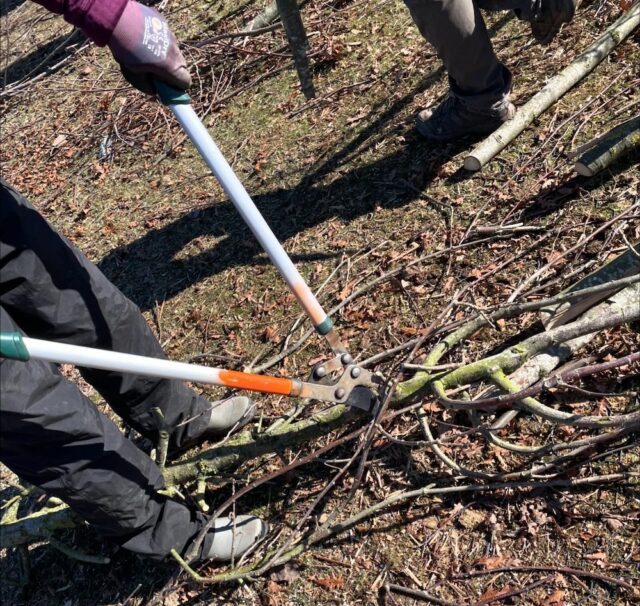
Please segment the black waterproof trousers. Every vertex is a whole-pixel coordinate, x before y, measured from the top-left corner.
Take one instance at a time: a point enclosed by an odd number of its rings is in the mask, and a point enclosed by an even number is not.
[[[109,418],[99,412],[75,385],[61,376],[55,365],[38,361],[21,362],[0,359],[0,460],[21,478],[62,499],[101,533],[132,551],[161,559],[173,548],[181,553],[201,527],[203,518],[183,505],[157,493],[163,485],[162,475],[154,462],[123,435]],[[136,306],[13,189],[0,180],[0,330],[19,331],[30,337],[162,358],[164,352]],[[172,442],[177,448],[204,433],[210,414],[210,404],[179,382],[80,368],[81,373],[121,418],[142,434],[153,439],[156,435],[151,409],[159,406],[173,431]]]

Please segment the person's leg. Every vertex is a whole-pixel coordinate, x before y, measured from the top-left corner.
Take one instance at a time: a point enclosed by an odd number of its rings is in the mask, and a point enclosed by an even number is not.
[[[39,361],[22,362],[0,358],[0,461],[21,478],[60,498],[102,535],[115,541],[127,550],[158,559],[168,556],[172,548],[183,555],[206,521],[206,517],[157,492],[165,485],[162,474],[154,462],[123,436],[111,420],[104,415],[70,382],[63,378],[52,364]],[[233,551],[239,555],[263,536],[267,526],[254,516],[239,516],[234,525],[224,517],[216,522],[215,531],[205,537],[201,559],[229,560]],[[0,331],[16,331],[20,329],[4,308],[0,307]]]
[[[470,98],[471,102],[483,107],[488,107],[508,95],[510,82],[506,68],[498,60],[493,50],[484,22],[477,5],[473,0],[404,0],[416,25],[426,40],[434,46],[448,73],[452,88],[456,93]]]
[[[60,375],[52,364],[38,361],[23,362],[0,359],[0,460],[21,478],[64,500],[78,515],[90,523],[104,536],[112,538],[129,550],[155,557],[165,557],[173,547],[181,553],[204,523],[186,507],[159,494],[157,490],[163,486],[163,478],[157,466],[142,452],[123,436],[111,420],[102,414],[75,386]],[[2,331],[18,330],[10,315],[0,306],[0,327]]]
[[[120,292],[84,255],[53,229],[41,215],[20,195],[4,183],[0,181],[0,302],[24,332],[33,337],[160,358],[165,357],[161,347],[137,307]],[[172,446],[178,448],[195,441],[207,432],[212,414],[211,404],[180,382],[81,368],[82,375],[95,387],[118,414],[143,435],[154,438],[157,434],[152,409],[157,406],[162,410],[166,423],[172,430]],[[229,428],[251,408],[244,397],[239,405],[222,405],[213,413],[230,421]]]
[[[575,0],[405,0],[414,21],[425,39],[435,47],[449,75],[450,93],[442,103],[422,111],[417,118],[416,125],[419,132],[430,140],[447,140],[470,134],[488,134],[515,115],[515,107],[510,103],[511,73],[496,57],[479,9],[492,10],[513,10],[520,18],[531,22],[532,34],[538,42],[545,44],[550,42],[563,24],[571,20],[575,11]]]

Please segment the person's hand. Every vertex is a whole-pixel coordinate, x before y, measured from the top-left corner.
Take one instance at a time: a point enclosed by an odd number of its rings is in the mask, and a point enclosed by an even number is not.
[[[114,57],[119,64],[126,80],[136,88],[146,93],[154,94],[153,78],[155,78],[181,89],[187,89],[191,84],[191,79],[183,56],[178,47],[177,41],[166,20],[159,12],[154,9],[130,0],[127,4],[108,42],[109,47]]]

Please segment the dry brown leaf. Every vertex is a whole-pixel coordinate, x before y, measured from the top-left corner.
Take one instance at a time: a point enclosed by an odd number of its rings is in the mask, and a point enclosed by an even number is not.
[[[442,411],[442,407],[439,403],[435,402],[427,402],[423,404],[422,409],[428,412],[436,413]]]
[[[607,554],[604,552],[596,552],[594,553],[585,555],[584,558],[588,560],[601,560],[606,561],[607,559]]]
[[[59,134],[54,140],[51,145],[53,146],[51,147],[57,148],[61,146],[67,139],[67,136],[63,134]]]
[[[267,326],[264,331],[262,337],[263,337],[263,341],[268,342],[277,343],[279,339],[279,335],[276,329],[271,326]]]
[[[320,578],[314,577],[310,579],[321,587],[328,590],[333,590],[340,589],[344,588],[345,584],[343,577],[339,576],[329,576]]]
[[[476,565],[483,566],[487,570],[491,570],[502,567],[505,563],[505,559],[503,556],[495,555],[493,556],[485,556],[476,562]]]
[[[616,518],[604,518],[604,521],[607,526],[611,531],[616,532],[620,531],[623,527],[623,522],[620,520]]]
[[[272,580],[269,580],[267,584],[267,589],[269,593],[273,594],[278,593],[282,591],[282,587],[276,582]]]
[[[455,279],[451,276],[449,276],[445,281],[445,282],[443,286],[443,292],[447,293],[448,292],[452,289],[455,283]]]
[[[489,588],[480,596],[479,601],[486,601],[490,604],[494,602],[490,601],[511,592],[515,589],[508,585],[500,589]]]
[[[163,606],[178,606],[180,601],[179,596],[177,592],[172,592],[172,593],[166,596],[163,601]]]

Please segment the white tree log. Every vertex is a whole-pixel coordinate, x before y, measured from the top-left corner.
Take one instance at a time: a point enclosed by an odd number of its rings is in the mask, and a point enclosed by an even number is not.
[[[564,292],[572,292],[615,281],[628,276],[640,274],[640,242],[576,283]],[[586,310],[591,308],[617,291],[613,289],[595,294],[587,295],[580,299],[540,309],[541,321],[547,330],[573,320]]]
[[[273,0],[264,10],[250,21],[241,31],[243,33],[248,33],[268,26],[279,17],[278,7],[275,0]]]
[[[535,95],[519,109],[513,119],[504,124],[477,146],[464,160],[464,168],[471,171],[478,171],[521,133],[529,125],[577,83],[592,71],[607,55],[633,32],[640,22],[640,2],[636,1],[632,7],[625,13],[599,38],[593,43],[571,63],[547,83],[542,90]]]
[[[611,130],[595,145],[585,152],[575,165],[576,172],[582,176],[590,177],[607,167],[616,160],[640,147],[640,116],[636,116]]]

